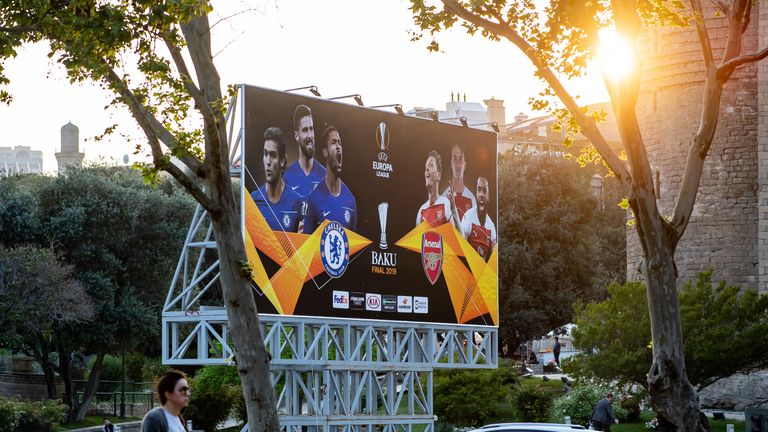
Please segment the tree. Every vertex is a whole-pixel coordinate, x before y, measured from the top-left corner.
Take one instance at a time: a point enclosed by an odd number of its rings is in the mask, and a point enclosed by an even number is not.
[[[500,257],[500,276],[501,338],[512,351],[522,342],[572,321],[574,299],[587,301],[603,297],[606,286],[612,281],[622,282],[626,274],[625,260],[619,258],[625,257],[625,212],[617,205],[610,205],[603,211],[599,211],[590,193],[591,170],[580,169],[576,161],[557,157],[520,155],[508,153],[499,158],[499,196],[504,197],[499,207]],[[618,189],[612,178],[606,178],[605,189],[612,192],[606,202],[617,202]]]
[[[42,2],[30,0],[3,4],[0,8],[1,35],[0,54],[5,59],[13,56],[18,47],[30,42],[47,41],[51,47],[51,55],[66,67],[71,80],[99,82],[115,93],[114,103],[126,106],[146,136],[153,162],[144,166],[147,179],[154,179],[159,171],[165,171],[177,179],[207,212],[212,222],[219,258],[220,283],[241,376],[251,430],[277,431],[279,426],[274,395],[269,376],[269,361],[262,337],[258,314],[250,285],[251,270],[245,254],[237,204],[230,176],[229,150],[225,125],[225,100],[211,50],[210,4],[203,0],[152,1],[146,0],[119,0],[100,2],[92,0],[48,1]],[[0,97],[8,101],[11,97],[5,90]],[[184,168],[173,163],[172,155]],[[0,75],[0,83],[8,79]]]
[[[460,22],[471,35],[478,32],[491,39],[509,41],[529,58],[535,68],[535,72],[548,86],[543,95],[560,101],[570,116],[567,120],[563,110],[558,113],[565,121],[570,141],[576,132],[584,134],[622,185],[633,213],[644,260],[642,271],[646,282],[653,343],[653,362],[648,377],[652,406],[659,416],[661,430],[708,431],[708,422],[699,409],[696,391],[690,383],[686,371],[679,303],[676,296],[677,272],[675,265],[675,250],[691,218],[703,169],[716,129],[722,92],[736,68],[768,57],[768,49],[748,54],[742,54],[742,38],[750,22],[753,0],[712,1],[716,8],[704,14],[700,0],[678,1],[639,1],[617,0],[598,2],[582,0],[552,0],[539,10],[534,0],[508,2],[495,0],[441,0],[443,9],[421,0],[411,0],[415,22],[421,30],[436,33]],[[667,219],[659,212],[652,173],[635,108],[639,93],[640,71],[637,67],[622,79],[605,78],[627,162],[609,146],[597,127],[594,116],[582,110],[560,79],[582,75],[598,44],[598,30],[611,27],[630,44],[628,50],[636,65],[641,64],[635,44],[642,30],[656,26],[689,24],[695,28],[704,62],[705,81],[699,125],[691,140],[680,189],[671,218]],[[725,49],[716,51],[721,59],[716,63],[706,21],[728,29]],[[534,103],[536,109],[545,107],[548,99]],[[433,41],[429,48],[438,49],[438,43]]]
[[[92,311],[90,319],[73,322],[62,322],[50,328],[42,339],[35,334],[20,341],[20,347],[36,357],[52,384],[54,369],[63,379],[65,388],[64,399],[69,407],[68,420],[76,420],[84,415],[97,388],[106,355],[132,349],[146,341],[158,345],[157,325],[163,288],[169,285],[172,275],[167,270],[176,262],[193,209],[190,199],[167,181],[163,181],[154,189],[145,184],[137,172],[115,167],[96,166],[87,168],[69,168],[66,173],[55,178],[41,177],[35,181],[14,178],[0,179],[0,190],[9,203],[23,203],[0,208],[0,225],[13,224],[21,213],[34,222],[35,234],[27,239],[53,248],[74,272],[81,291]],[[84,354],[97,356],[89,371],[82,404],[77,397],[71,359]],[[0,232],[0,243],[13,244],[20,235],[17,231]],[[58,353],[58,362],[49,361],[50,352]]]
[[[28,246],[20,246],[9,249],[0,249],[0,336],[0,347],[24,350],[33,355],[40,364],[44,372],[49,400],[56,397],[54,366],[51,356],[54,349],[51,343],[52,334],[64,326],[90,321],[94,313],[92,300],[88,296],[83,286],[73,277],[73,266],[61,263],[52,250]]]
[[[760,295],[754,290],[747,290],[740,294],[739,286],[728,286],[724,282],[713,283],[711,270],[699,274],[695,283],[687,281],[679,293],[688,374],[694,384],[705,386],[721,377],[768,364],[768,340],[763,336],[768,330],[768,295]],[[644,285],[638,282],[629,282],[623,285],[614,284],[609,289],[609,297],[601,302],[576,306],[577,327],[574,331],[574,344],[586,352],[565,365],[567,371],[576,375],[596,377],[609,381],[617,380],[621,383],[645,383],[648,369],[652,361],[650,320]]]

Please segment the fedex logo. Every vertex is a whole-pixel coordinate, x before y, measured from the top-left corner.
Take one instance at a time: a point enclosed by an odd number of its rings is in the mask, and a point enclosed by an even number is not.
[[[349,309],[349,292],[345,291],[333,291],[332,296],[332,302],[333,308],[340,309]]]

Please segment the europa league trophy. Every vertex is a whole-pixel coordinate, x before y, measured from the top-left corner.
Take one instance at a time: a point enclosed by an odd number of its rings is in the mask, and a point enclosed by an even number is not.
[[[387,249],[386,229],[388,204],[387,202],[383,202],[378,205],[378,210],[381,230],[380,245],[379,245],[381,249]]]

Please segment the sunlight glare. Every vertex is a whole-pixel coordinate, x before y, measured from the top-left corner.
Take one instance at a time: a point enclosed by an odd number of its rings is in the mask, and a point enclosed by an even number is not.
[[[613,29],[606,28],[599,31],[598,35],[600,42],[598,49],[598,61],[603,72],[609,80],[619,80],[631,72],[634,66],[632,48],[628,41],[622,37]]]

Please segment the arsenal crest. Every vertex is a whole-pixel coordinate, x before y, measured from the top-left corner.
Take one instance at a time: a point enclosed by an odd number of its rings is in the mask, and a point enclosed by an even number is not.
[[[443,244],[441,235],[439,233],[430,231],[423,234],[422,237],[422,246],[421,250],[422,262],[428,281],[429,280],[433,286],[441,275],[443,257]]]

